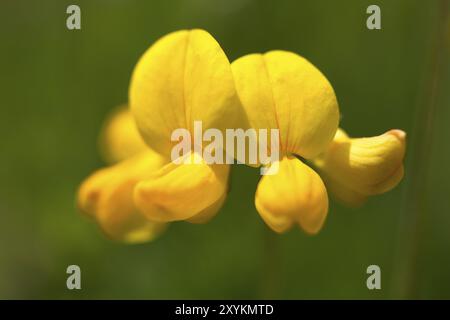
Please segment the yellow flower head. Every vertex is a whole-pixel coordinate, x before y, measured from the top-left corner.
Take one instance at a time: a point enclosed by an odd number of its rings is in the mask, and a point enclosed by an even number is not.
[[[404,173],[403,162],[406,146],[406,133],[397,129],[389,131],[379,136],[367,138],[351,138],[341,129],[337,130],[334,140],[323,154],[314,159],[313,163],[318,169],[325,181],[327,187],[332,193],[336,199],[350,206],[358,206],[365,202],[368,196],[384,193],[395,187],[401,180]]]
[[[214,128],[223,131],[228,128],[238,127],[242,121],[240,104],[236,91],[229,61],[220,46],[210,34],[201,29],[178,31],[164,36],[145,52],[134,70],[129,92],[131,108],[145,142],[158,153],[169,157],[176,142],[172,141],[172,134],[176,129],[185,128],[194,136],[193,127],[194,121],[201,121],[205,129]],[[223,202],[228,186],[229,166],[218,164],[208,165],[193,145],[193,152],[186,156],[191,158],[195,164],[178,164],[170,163],[151,179],[138,183],[134,192],[134,199],[137,206],[149,219],[160,221],[188,220],[196,222],[203,221],[215,214]]]
[[[110,118],[101,136],[104,157],[109,161],[123,161],[113,166],[96,172],[84,182],[80,188],[78,202],[81,209],[95,218],[108,235],[125,241],[136,242],[151,240],[162,230],[165,222],[183,220],[195,223],[204,223],[216,214],[225,200],[228,186],[229,165],[208,165],[195,150],[186,156],[192,159],[192,165],[170,163],[171,150],[175,143],[171,139],[172,131],[181,127],[191,130],[194,121],[202,121],[204,127],[222,130],[235,127],[241,120],[239,100],[236,93],[229,61],[219,45],[210,34],[202,30],[183,30],[166,35],[149,48],[135,68],[130,87],[130,102],[134,117],[123,109]],[[136,130],[134,118],[137,122],[145,144]]]
[[[238,59],[231,65],[219,44],[205,31],[196,29],[173,32],[161,38],[144,53],[134,70],[129,90],[131,111],[125,108],[117,111],[111,116],[102,130],[101,139],[102,155],[112,166],[99,170],[84,181],[79,190],[78,201],[80,208],[89,215],[95,218],[107,235],[128,242],[140,242],[154,239],[167,227],[167,222],[185,220],[194,223],[205,223],[218,212],[226,199],[230,167],[224,164],[212,164],[203,158],[202,146],[197,144],[195,126],[200,121],[204,130],[211,129],[222,134],[232,128],[277,129],[279,134],[277,153],[281,157],[269,165],[259,160],[255,165],[269,166],[268,174],[262,177],[256,190],[255,206],[264,221],[275,231],[284,232],[296,223],[312,235],[321,229],[328,211],[328,198],[326,186],[336,198],[351,205],[361,204],[368,196],[385,192],[396,186],[403,176],[403,159],[405,151],[405,133],[400,130],[392,130],[378,137],[351,139],[343,130],[338,129],[339,109],[334,90],[324,75],[306,59],[288,51],[273,51],[263,54],[251,54]],[[178,142],[172,133],[181,128],[188,130],[190,151],[174,160],[173,151]],[[306,161],[315,166],[321,176],[308,165]]]
[[[111,166],[95,172],[82,183],[78,193],[78,206],[85,213],[96,220],[106,235],[117,240],[134,243],[153,240],[166,228],[165,224],[150,221],[143,216],[136,207],[132,199],[134,187],[137,183],[162,167],[168,161],[155,152],[146,147],[138,132],[130,112],[127,107],[122,107],[117,110],[107,119],[100,135],[100,143],[103,156]]]
[[[305,59],[293,53],[284,51],[272,51],[265,54],[251,54],[240,58],[233,62],[232,67],[239,96],[251,126],[255,128],[278,128],[280,133],[280,159],[277,174],[262,177],[256,190],[255,205],[263,220],[274,230],[281,233],[286,231],[294,224],[298,224],[308,233],[314,234],[320,230],[325,220],[328,210],[328,197],[325,185],[320,176],[304,162],[303,158],[314,162],[323,174],[331,191],[344,200],[348,197],[362,197],[387,191],[399,182],[403,174],[404,134],[398,129],[379,137],[367,139],[351,139],[342,137],[342,131],[338,131],[339,109],[333,88],[321,72]],[[346,140],[339,143],[337,139]]]
[[[316,233],[321,227],[328,212],[328,201],[326,189],[319,175],[295,156],[310,159],[323,151],[331,141],[338,127],[339,113],[337,101],[332,87],[326,78],[307,60],[293,53],[284,51],[271,51],[265,54],[251,54],[240,58],[233,62],[232,66],[238,92],[251,126],[255,128],[278,128],[280,133],[280,153],[279,170],[277,174],[262,177],[258,185],[255,198],[255,205],[262,218],[274,231],[283,232],[289,229],[294,223],[298,223],[307,233]]]

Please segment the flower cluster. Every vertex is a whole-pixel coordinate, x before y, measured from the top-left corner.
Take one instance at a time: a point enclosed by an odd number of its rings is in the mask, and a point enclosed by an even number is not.
[[[129,91],[129,109],[124,107],[114,113],[103,128],[101,136],[102,153],[111,166],[95,172],[82,183],[78,195],[78,203],[81,210],[94,218],[108,236],[128,243],[150,241],[160,234],[170,222],[183,220],[194,223],[205,223],[218,212],[226,199],[231,165],[206,163],[193,140],[191,152],[187,155],[192,161],[172,161],[170,153],[176,142],[171,140],[172,131],[183,127],[193,133],[193,121],[201,121],[204,129],[213,128],[222,132],[230,128],[279,129],[279,160],[267,166],[277,165],[277,174],[263,176],[258,184],[255,196],[256,209],[268,226],[277,232],[284,232],[297,223],[307,233],[316,234],[324,223],[328,210],[328,189],[338,200],[353,206],[360,205],[371,195],[383,193],[395,187],[403,177],[403,161],[405,150],[405,133],[400,130],[391,130],[377,137],[363,138],[351,138],[339,127],[339,108],[333,88],[324,75],[306,59],[292,52],[280,51],[246,55],[231,63],[216,40],[207,31],[195,29],[174,32],[161,38],[144,53],[134,70]]]

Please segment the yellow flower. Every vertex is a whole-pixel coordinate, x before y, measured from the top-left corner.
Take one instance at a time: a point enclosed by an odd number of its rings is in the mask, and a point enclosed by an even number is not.
[[[171,149],[177,143],[171,140],[172,131],[181,128],[192,130],[194,121],[202,121],[204,128],[218,128],[223,130],[237,126],[242,120],[240,103],[235,90],[230,63],[219,45],[210,34],[202,30],[183,30],[166,35],[147,50],[135,68],[130,86],[130,102],[133,115],[126,111],[117,112],[106,125],[101,136],[104,157],[110,161],[122,161],[113,166],[96,172],[83,183],[79,191],[78,202],[81,209],[95,218],[106,233],[113,238],[129,242],[149,241],[159,235],[169,221],[186,220],[193,223],[204,223],[214,216],[223,204],[228,190],[229,165],[206,164],[197,148],[193,146],[194,151],[184,156],[192,160],[193,164],[176,164],[170,161]],[[134,118],[141,132],[136,131]]]
[[[338,129],[334,139],[325,152],[312,161],[318,169],[324,179],[326,186],[336,199],[350,206],[358,206],[365,202],[368,196],[384,193],[395,187],[401,180],[404,174],[403,161],[406,145],[406,133],[396,128],[376,137],[364,138],[350,138],[342,129]]]
[[[338,130],[339,109],[333,88],[323,74],[305,59],[293,53],[284,51],[272,51],[265,54],[250,54],[233,62],[232,67],[239,96],[251,126],[256,129],[271,128],[280,129],[280,162],[271,165],[278,165],[278,174],[262,176],[257,188],[255,198],[256,209],[270,228],[279,233],[285,232],[295,224],[300,225],[307,233],[314,234],[320,230],[325,220],[328,210],[328,198],[326,186],[318,174],[304,162],[312,162],[318,169],[325,181],[328,189],[339,199],[353,205],[364,201],[368,195],[378,194],[392,189],[403,177],[403,167],[402,163],[405,149],[405,134],[400,130],[392,130],[378,137],[358,139],[349,139],[342,130]]]
[[[279,159],[269,165],[268,175],[262,177],[255,193],[255,206],[264,221],[274,230],[281,233],[298,224],[308,233],[314,234],[320,230],[328,212],[328,188],[337,199],[351,205],[361,204],[368,196],[385,192],[396,186],[403,177],[403,159],[405,151],[405,133],[400,130],[392,130],[378,137],[351,139],[343,130],[338,129],[339,109],[334,90],[324,75],[307,60],[291,52],[281,51],[247,55],[230,64],[221,47],[210,34],[201,29],[176,31],[161,38],[144,53],[134,70],[129,90],[131,112],[125,108],[116,111],[108,120],[101,133],[102,155],[112,166],[97,171],[84,181],[79,190],[78,199],[79,207],[97,221],[106,234],[113,238],[128,242],[141,242],[155,239],[166,227],[168,222],[183,220],[194,223],[204,223],[213,217],[223,204],[227,195],[230,165],[212,163],[203,158],[203,146],[198,143],[196,127],[197,121],[204,130],[211,129],[226,136],[226,129],[279,129]],[[180,129],[186,129],[190,151],[174,159],[173,149],[180,143],[173,133]],[[316,167],[321,176],[306,164],[307,160]],[[260,161],[257,166],[266,164]]]
[[[193,128],[194,121],[201,121],[204,129],[215,128],[223,132],[228,128],[240,127],[243,118],[240,104],[236,91],[229,61],[220,46],[210,34],[200,29],[177,31],[164,36],[145,52],[134,70],[129,91],[131,108],[141,133],[146,143],[154,150],[163,155],[169,157],[173,148],[178,142],[170,140],[175,129],[186,128],[194,136]],[[223,203],[228,187],[229,165],[214,164],[209,166],[202,158],[197,146],[192,145],[193,152],[188,155],[195,163],[191,164],[169,164],[151,178],[137,184],[134,191],[135,204],[147,218],[158,221],[188,220],[194,222],[202,222],[214,215]]]
[[[118,240],[133,243],[149,241],[158,236],[166,228],[165,224],[149,221],[137,210],[132,199],[134,187],[137,183],[162,167],[167,161],[163,157],[146,147],[138,132],[131,114],[126,107],[121,107],[108,118],[101,132],[100,143],[103,156],[111,166],[95,172],[81,184],[78,194],[78,205],[81,210],[96,220],[107,236]]]
[[[280,130],[280,162],[271,165],[279,165],[278,174],[263,176],[258,185],[255,198],[255,205],[262,218],[275,231],[284,232],[297,222],[307,233],[317,233],[322,226],[328,212],[328,201],[326,189],[319,175],[297,157],[311,159],[324,151],[333,138],[338,126],[339,114],[337,101],[332,87],[325,77],[307,60],[293,53],[284,51],[271,51],[264,54],[253,54],[242,57],[232,63],[232,67],[238,92],[251,126],[256,129],[268,128]]]
[[[101,131],[99,145],[103,160],[108,163],[116,163],[147,149],[145,144],[138,131],[133,117],[127,106],[121,106],[114,110],[105,122],[104,126]]]

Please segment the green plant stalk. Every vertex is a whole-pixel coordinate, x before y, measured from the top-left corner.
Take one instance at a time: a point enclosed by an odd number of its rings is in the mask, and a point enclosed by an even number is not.
[[[449,0],[440,0],[438,9],[440,14],[431,55],[431,64],[427,89],[424,93],[425,100],[420,106],[417,113],[411,139],[408,144],[411,148],[407,170],[408,174],[405,185],[404,201],[399,224],[399,237],[395,254],[393,278],[393,298],[406,299],[420,298],[418,278],[419,278],[419,257],[421,250],[421,245],[424,234],[423,228],[426,222],[427,206],[426,190],[428,185],[428,181],[431,149],[433,140],[435,118],[438,112],[438,95],[442,76],[441,71],[445,69],[444,64],[448,62],[444,55],[448,47],[449,36],[446,32],[449,28],[449,13],[450,9]]]
[[[281,285],[280,281],[281,275],[280,265],[281,253],[279,246],[279,235],[274,232],[267,227],[265,227],[264,233],[264,261],[263,272],[262,276],[263,292],[263,299],[280,299],[280,295]]]

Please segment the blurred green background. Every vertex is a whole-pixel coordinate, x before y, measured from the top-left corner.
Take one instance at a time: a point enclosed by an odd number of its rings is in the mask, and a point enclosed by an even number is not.
[[[322,0],[299,1],[208,0],[140,1],[133,0],[21,1],[1,1],[0,8],[0,109],[0,298],[84,299],[93,298],[260,298],[271,297],[293,299],[316,298],[450,298],[450,152],[448,143],[450,114],[449,23],[444,24],[443,1],[383,0],[328,1]],[[377,135],[391,128],[401,128],[409,134],[406,176],[403,182],[391,192],[371,199],[362,209],[350,209],[332,201],[325,228],[316,236],[308,236],[296,228],[281,236],[273,235],[269,247],[267,229],[254,208],[253,201],[259,170],[235,165],[232,175],[232,189],[225,206],[213,221],[205,225],[173,223],[165,235],[153,243],[129,246],[112,242],[104,237],[95,224],[79,214],[75,207],[75,193],[81,181],[94,170],[103,166],[97,150],[97,138],[101,124],[112,108],[126,101],[131,72],[140,55],[159,37],[174,30],[193,27],[207,29],[219,41],[231,61],[245,54],[276,49],[290,50],[305,56],[327,76],[336,91],[342,115],[341,125],[353,136]],[[69,291],[66,287],[66,267],[72,264],[80,265],[82,272],[82,290]],[[370,291],[366,286],[366,267],[372,264],[380,265],[382,272],[382,289]],[[81,6],[81,31],[66,30],[66,8],[70,3]],[[382,30],[368,30],[366,8],[375,3],[381,7]],[[406,284],[400,278],[412,269]]]

